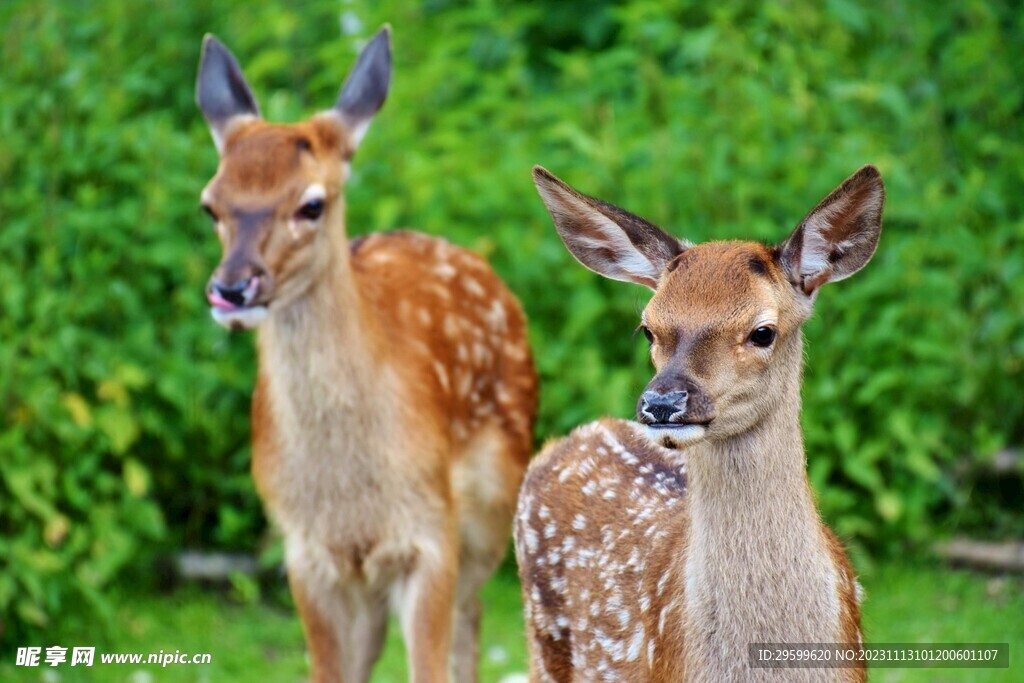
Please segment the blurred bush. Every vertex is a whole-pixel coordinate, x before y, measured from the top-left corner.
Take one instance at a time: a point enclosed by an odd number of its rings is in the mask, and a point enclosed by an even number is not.
[[[756,2],[408,1],[241,4],[226,1],[82,2],[0,3],[0,183],[0,605],[1,639],[15,639],[55,619],[103,610],[103,588],[159,549],[190,545],[253,549],[265,525],[248,476],[248,409],[254,366],[251,337],[229,335],[210,323],[201,289],[220,252],[196,198],[215,168],[215,152],[191,97],[201,35],[214,31],[237,53],[269,119],[294,120],[331,104],[362,39],[387,20],[394,26],[396,73],[392,94],[357,156],[348,192],[350,233],[408,226],[449,237],[488,256],[526,305],[543,385],[539,440],[604,414],[627,416],[650,373],[644,341],[632,335],[647,294],[639,288],[604,281],[575,264],[558,240],[529,180],[530,165],[539,162],[587,193],[622,205],[692,240],[747,238],[778,242],[823,195],[864,162],[880,166],[889,192],[879,254],[862,275],[824,290],[809,328],[805,420],[810,472],[824,512],[839,533],[862,548],[888,552],[958,527],[988,534],[1024,533],[1021,515],[956,489],[948,473],[955,460],[988,458],[1003,445],[1024,443],[1024,218],[1022,214],[1024,17],[1010,1],[956,3]]]

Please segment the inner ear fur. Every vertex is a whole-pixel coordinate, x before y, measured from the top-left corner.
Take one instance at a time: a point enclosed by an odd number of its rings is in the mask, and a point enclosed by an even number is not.
[[[566,247],[580,263],[589,269],[611,279],[633,282],[656,290],[661,273],[667,264],[689,246],[668,234],[652,223],[617,206],[580,193],[539,165],[533,168],[534,183],[552,218],[558,233]]]
[[[875,252],[881,232],[881,221],[884,202],[884,186],[879,171],[873,165],[866,165],[848,178],[819,203],[801,222],[785,242],[779,247],[780,261],[791,282],[807,296],[813,295],[822,284],[845,279],[865,266]]]

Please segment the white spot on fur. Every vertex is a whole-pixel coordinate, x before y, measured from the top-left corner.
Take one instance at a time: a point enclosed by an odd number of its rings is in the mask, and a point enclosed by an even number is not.
[[[539,538],[537,532],[532,528],[527,528],[524,536],[527,549],[530,554],[536,553],[539,543]],[[534,588],[535,592],[537,589],[535,586]],[[539,600],[539,592],[538,594],[538,602]]]
[[[496,299],[491,302],[490,306],[483,315],[485,321],[493,332],[500,334],[506,331],[507,325],[507,317],[504,305],[500,300]]]
[[[374,250],[366,257],[376,263],[386,263],[394,261],[396,257],[394,254],[381,248],[380,250]]]
[[[489,360],[490,356],[488,349],[482,344],[478,343],[473,343],[473,353],[474,361],[478,364],[484,364]]]
[[[445,392],[449,391],[450,386],[447,372],[443,364],[438,361],[434,361],[433,366],[440,385]]]
[[[628,647],[626,654],[626,661],[631,662],[635,661],[639,658],[640,652],[644,642],[645,636],[645,632],[643,626],[639,625],[636,629]]]
[[[446,281],[449,280],[456,275],[457,271],[452,265],[446,262],[442,262],[435,265],[434,271],[441,279]]]
[[[466,291],[468,293],[479,298],[483,298],[486,294],[486,290],[482,287],[478,281],[464,274],[460,281],[461,281],[463,287]]]
[[[450,339],[455,339],[461,335],[461,328],[460,321],[455,315],[450,315],[445,317],[443,324],[443,331],[446,337]]]
[[[529,353],[528,347],[522,344],[509,342],[504,345],[503,350],[504,354],[511,359],[519,361],[524,360],[528,357]]]
[[[457,376],[455,380],[455,386],[456,394],[461,397],[467,397],[469,394],[471,389],[473,377],[470,372],[462,371],[457,373]]]

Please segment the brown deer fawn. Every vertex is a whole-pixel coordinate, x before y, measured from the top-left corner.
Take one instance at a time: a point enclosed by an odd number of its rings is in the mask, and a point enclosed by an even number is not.
[[[517,491],[530,453],[537,395],[536,379],[521,306],[483,259],[446,241],[410,232],[392,232],[348,241],[345,230],[343,188],[351,157],[388,90],[391,68],[389,29],[384,28],[363,49],[333,108],[295,125],[265,123],[236,60],[214,36],[205,37],[197,84],[197,102],[209,125],[220,157],[217,173],[202,192],[202,206],[212,217],[224,252],[206,290],[216,321],[232,329],[258,326],[258,372],[252,407],[253,475],[268,514],[283,532],[289,583],[306,633],[314,681],[365,681],[381,649],[390,605],[399,613],[413,681],[475,681],[480,589],[505,554]]]
[[[821,284],[846,278],[868,263],[880,235],[884,190],[878,170],[866,165],[827,196],[779,247],[751,242],[712,242],[694,246],[613,205],[580,194],[542,168],[534,168],[534,181],[567,248],[583,265],[609,278],[642,284],[655,291],[641,318],[656,372],[638,401],[638,423],[606,419],[578,428],[571,435],[547,446],[531,465],[522,488],[515,523],[515,545],[521,573],[533,681],[781,681],[864,680],[864,669],[753,669],[747,649],[751,643],[856,643],[860,640],[858,583],[841,544],[820,518],[807,477],[801,422],[802,328]]]

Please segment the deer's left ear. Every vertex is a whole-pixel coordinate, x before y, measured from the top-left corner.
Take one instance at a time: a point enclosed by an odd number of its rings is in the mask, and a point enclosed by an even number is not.
[[[348,130],[352,147],[357,147],[364,136],[374,116],[383,104],[389,89],[392,69],[390,27],[385,24],[363,49],[342,88],[333,110],[342,120]]]
[[[874,166],[868,165],[858,170],[825,198],[809,213],[779,249],[781,264],[794,286],[811,297],[822,284],[843,279],[860,270],[871,259],[879,240],[884,199],[884,188],[880,174]]]
[[[203,39],[201,59],[196,86],[196,101],[208,124],[218,151],[222,152],[228,128],[241,118],[260,118],[260,113],[256,100],[245,79],[238,61],[226,47],[212,34],[207,34]]]

